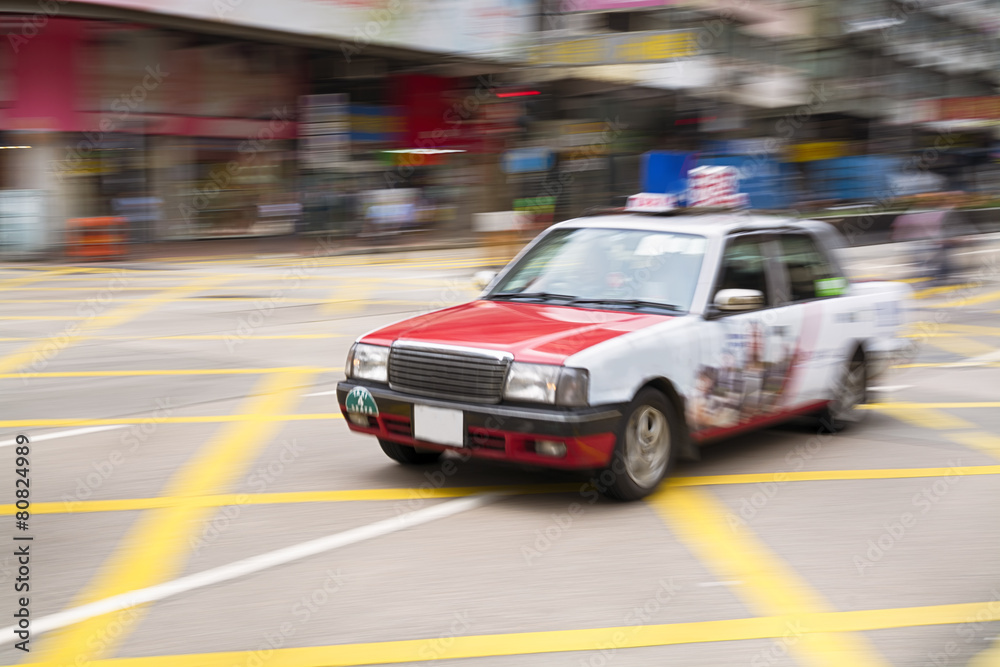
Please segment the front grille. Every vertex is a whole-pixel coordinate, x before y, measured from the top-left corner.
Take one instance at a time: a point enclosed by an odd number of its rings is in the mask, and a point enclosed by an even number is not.
[[[430,396],[446,397],[479,402],[500,402],[509,362],[509,355],[487,351],[479,352],[440,347],[420,346],[398,344],[392,346],[389,357],[388,374],[390,387],[401,391]]]

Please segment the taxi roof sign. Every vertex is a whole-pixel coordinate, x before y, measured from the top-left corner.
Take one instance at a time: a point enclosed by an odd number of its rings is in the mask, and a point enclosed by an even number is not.
[[[748,194],[739,191],[740,172],[737,168],[729,166],[700,166],[691,169],[687,172],[683,191],[677,194],[663,193],[639,193],[628,198],[625,210],[630,212],[659,213],[677,212],[682,205],[685,210],[729,210],[749,208],[750,200]]]
[[[676,199],[673,195],[658,193],[640,193],[629,197],[625,207],[627,211],[654,213],[661,213],[672,211],[677,208],[677,203]]]

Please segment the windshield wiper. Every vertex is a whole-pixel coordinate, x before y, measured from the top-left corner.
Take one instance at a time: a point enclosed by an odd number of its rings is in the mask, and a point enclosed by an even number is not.
[[[653,301],[637,299],[618,299],[610,298],[602,299],[594,298],[584,299],[578,298],[573,300],[572,305],[591,305],[621,307],[630,307],[634,309],[643,308],[652,308],[668,310],[675,312],[683,312],[682,308],[676,305]]]
[[[544,301],[557,299],[572,302],[577,298],[571,295],[545,292],[500,292],[487,297],[490,299],[507,299],[511,300],[528,299]]]

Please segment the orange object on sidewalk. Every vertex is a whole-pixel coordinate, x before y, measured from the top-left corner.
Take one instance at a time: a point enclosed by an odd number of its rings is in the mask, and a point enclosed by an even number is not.
[[[127,253],[127,240],[126,219],[122,217],[92,217],[90,218],[76,218],[67,220],[67,255],[76,257],[95,258],[122,257]]]

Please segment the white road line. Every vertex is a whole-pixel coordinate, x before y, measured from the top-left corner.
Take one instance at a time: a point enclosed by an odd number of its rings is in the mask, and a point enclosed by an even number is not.
[[[234,579],[297,560],[450,516],[495,502],[506,495],[502,493],[490,493],[456,499],[363,526],[252,557],[181,578],[114,596],[33,620],[31,629],[34,635],[52,631],[102,615],[157,601],[199,588]],[[13,643],[19,638],[14,634],[17,625],[0,629],[0,646]]]
[[[914,385],[893,385],[889,386],[877,386],[867,387],[868,391],[876,392],[889,393],[899,391],[905,389],[912,388]]]
[[[106,425],[87,427],[38,435],[32,435],[26,433],[31,443],[99,432],[110,430],[125,428],[132,426],[129,424],[117,424],[113,425]],[[12,446],[16,444],[16,439],[0,441],[0,447]]]
[[[328,391],[306,394],[302,397],[308,397],[323,396],[336,394],[338,390],[330,390],[332,391]]]

